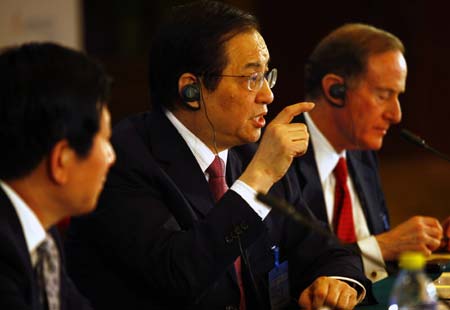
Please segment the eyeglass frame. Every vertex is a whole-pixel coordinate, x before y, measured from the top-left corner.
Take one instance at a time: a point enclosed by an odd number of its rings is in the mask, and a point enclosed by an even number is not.
[[[275,68],[273,68],[269,71],[265,72],[254,72],[253,74],[249,75],[215,75],[213,76],[222,77],[236,77],[247,78],[247,87],[249,91],[259,91],[262,87],[265,79],[268,83],[268,85],[271,90],[275,86],[277,79],[277,71],[279,71]],[[259,84],[255,84],[255,87],[253,90],[251,87],[252,80],[255,83],[259,80]]]

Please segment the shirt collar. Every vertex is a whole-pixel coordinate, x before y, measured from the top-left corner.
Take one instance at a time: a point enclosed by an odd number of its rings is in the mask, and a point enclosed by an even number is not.
[[[0,185],[10,200],[17,214],[23,230],[28,250],[31,256],[40,243],[42,243],[46,237],[46,232],[35,214],[21,197],[7,184],[0,179]]]
[[[331,144],[315,124],[312,119],[306,111],[304,114],[305,118],[310,134],[310,139],[314,149],[315,156],[315,160],[317,164],[319,172],[321,183],[324,183],[328,178],[334,169],[340,157],[346,157],[346,152],[345,150],[340,153],[337,153]]]
[[[194,134],[185,126],[181,123],[171,111],[164,109],[164,112],[166,116],[182,137],[185,141],[196,159],[201,168],[204,173],[208,168],[215,158],[215,154]],[[223,151],[219,152],[218,156],[223,160],[226,168],[227,161],[228,149]]]

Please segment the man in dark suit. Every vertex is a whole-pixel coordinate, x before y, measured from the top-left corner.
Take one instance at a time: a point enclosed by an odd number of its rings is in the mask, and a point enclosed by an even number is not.
[[[276,81],[276,70],[268,68],[269,54],[254,17],[223,3],[202,1],[175,8],[154,38],[150,54],[150,87],[153,111],[127,118],[115,127],[112,140],[117,152],[117,162],[111,171],[96,213],[71,221],[67,242],[69,272],[80,289],[100,309],[267,309],[271,304],[295,301],[306,308],[317,308],[323,305],[351,309],[364,294],[364,288],[356,282],[368,284],[362,274],[359,257],[298,226],[255,199],[257,192],[271,192],[292,201],[308,216],[297,191],[290,191],[291,182],[274,184],[284,176],[293,158],[302,154],[306,148],[308,137],[304,124],[290,124],[294,116],[313,107],[311,103],[299,103],[286,108],[268,125],[256,154],[249,143],[257,141],[260,137],[268,106],[273,100],[272,88]],[[280,247],[280,264],[288,258],[293,279],[291,298],[286,285],[272,288],[272,292],[287,290],[287,295],[269,298],[269,291],[268,271],[274,267],[273,246]],[[214,173],[215,166],[224,166],[227,172]],[[331,276],[346,277],[346,282]]]
[[[308,125],[311,142],[305,156],[294,160],[293,168],[298,175],[304,198],[317,218],[322,221],[339,235],[339,214],[344,214],[337,206],[336,199],[335,184],[339,184],[334,169],[343,157],[348,167],[348,177],[345,181],[351,198],[350,211],[352,219],[351,228],[356,246],[382,263],[396,260],[401,252],[409,250],[422,252],[427,255],[439,247],[443,232],[438,220],[430,217],[416,216],[391,229],[389,222],[389,216],[380,182],[377,156],[375,151],[381,148],[383,138],[391,124],[395,124],[401,121],[401,112],[398,96],[405,91],[407,71],[403,45],[398,38],[382,30],[363,24],[347,24],[333,31],[318,44],[310,56],[305,68],[305,92],[307,100],[313,101],[317,104],[314,110],[297,118],[296,121],[304,122]],[[385,268],[363,258],[365,273],[373,282],[386,276]],[[445,233],[450,234],[450,229]]]
[[[105,104],[109,83],[103,69],[83,54],[51,43],[32,43],[4,50],[0,55],[0,137],[4,147],[0,155],[0,309],[59,309],[91,309],[89,302],[81,295],[66,274],[62,254],[54,225],[66,217],[89,212],[94,208],[108,170],[116,157],[109,142],[110,130],[109,113]]]

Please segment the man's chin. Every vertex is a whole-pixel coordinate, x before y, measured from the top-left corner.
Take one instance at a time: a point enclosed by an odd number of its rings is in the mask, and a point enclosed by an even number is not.
[[[254,143],[259,141],[261,137],[261,133],[259,132],[260,133],[254,136],[252,137],[254,138],[250,139],[249,143]]]
[[[383,139],[381,138],[372,138],[374,139],[358,140],[354,142],[356,143],[353,143],[353,147],[350,149],[357,150],[368,150],[377,151],[381,149],[383,143]]]
[[[253,131],[247,135],[245,135],[241,141],[242,143],[240,144],[253,143],[258,142],[261,137],[261,130],[259,129]]]
[[[380,139],[374,139],[374,140],[367,143],[365,148],[366,150],[379,151],[382,147],[383,143],[383,139],[382,138]]]

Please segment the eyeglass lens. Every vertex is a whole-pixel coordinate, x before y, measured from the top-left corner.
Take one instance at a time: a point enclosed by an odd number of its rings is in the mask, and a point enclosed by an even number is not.
[[[276,83],[277,77],[277,68],[276,70],[275,68],[270,71],[266,73],[262,73],[260,72],[253,75],[249,77],[248,84],[249,91],[250,90],[257,91],[261,89],[263,85],[264,81],[264,79],[266,79],[270,88],[273,88]]]

